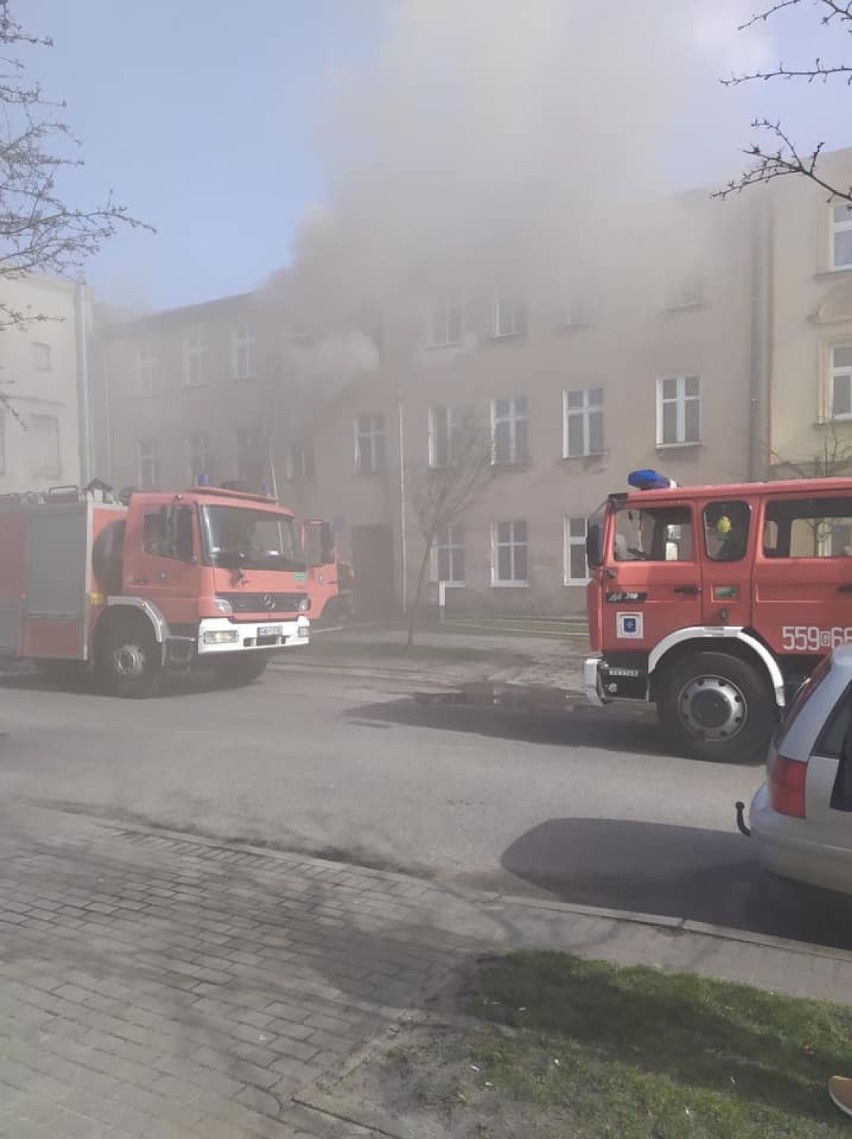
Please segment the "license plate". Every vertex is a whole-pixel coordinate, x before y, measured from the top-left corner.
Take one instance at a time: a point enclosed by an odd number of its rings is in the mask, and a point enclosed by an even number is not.
[[[267,637],[280,636],[283,634],[283,630],[282,626],[263,626],[258,628],[258,637]]]

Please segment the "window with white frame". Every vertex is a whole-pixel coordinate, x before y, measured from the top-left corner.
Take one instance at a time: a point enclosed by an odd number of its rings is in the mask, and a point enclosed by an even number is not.
[[[704,303],[705,287],[703,278],[695,273],[671,279],[667,283],[664,299],[664,307],[669,310],[674,310],[698,307]]]
[[[526,397],[493,399],[491,403],[492,435],[492,460],[494,464],[509,464],[526,462],[529,456],[528,445],[528,405]]]
[[[355,467],[358,474],[372,474],[384,471],[386,463],[386,452],[384,415],[380,413],[360,415],[355,420],[356,440]]]
[[[291,481],[307,481],[313,479],[315,475],[315,457],[313,447],[308,444],[292,444],[288,447],[285,459],[285,470],[286,478]]]
[[[599,304],[591,295],[579,294],[565,301],[558,313],[558,322],[561,327],[567,329],[582,328],[594,323],[599,313]]]
[[[447,294],[437,298],[430,317],[428,332],[428,342],[430,347],[443,347],[457,344],[461,341],[462,327],[462,318],[461,305],[457,297]]]
[[[832,206],[832,225],[831,264],[833,269],[841,269],[852,268],[852,205],[844,203]]]
[[[527,523],[523,520],[497,522],[492,524],[492,585],[526,585],[528,581],[528,556]]]
[[[251,326],[247,324],[239,324],[232,330],[232,375],[235,380],[241,380],[253,378],[255,374],[255,339],[254,332]]]
[[[456,523],[439,528],[432,552],[432,580],[452,585],[463,585],[465,581],[465,541],[464,528]]]
[[[508,337],[516,337],[524,334],[526,330],[526,309],[524,304],[516,298],[509,296],[499,296],[494,303],[493,318],[493,334],[495,338]]]
[[[852,345],[836,345],[831,350],[830,405],[830,418],[835,419],[847,419],[852,418]]]
[[[191,485],[195,485],[202,476],[210,477],[211,446],[209,435],[205,432],[194,432],[188,436],[187,445],[188,471]]]
[[[567,517],[563,519],[564,535],[564,581],[566,585],[585,585],[589,578],[586,551],[587,519],[583,517]]]
[[[701,410],[700,377],[695,375],[673,377],[657,380],[657,446],[697,443],[701,441]]]
[[[33,362],[36,370],[43,371],[51,370],[52,364],[51,344],[44,342],[33,342],[32,346],[33,350]]]
[[[136,393],[141,396],[148,396],[154,393],[157,366],[157,358],[153,350],[148,345],[139,345],[137,350],[136,369]]]
[[[204,328],[199,327],[186,330],[184,336],[185,385],[190,387],[203,385],[207,382],[206,371],[206,363],[207,347]]]
[[[568,458],[602,455],[604,449],[603,436],[603,388],[577,389],[563,392],[564,424],[563,457]]]
[[[443,468],[453,465],[458,459],[457,449],[459,445],[464,415],[463,409],[446,406],[436,406],[429,409],[428,432],[428,456],[429,466],[433,468]]]
[[[32,476],[44,478],[58,478],[61,474],[59,420],[56,416],[41,414],[31,414],[28,423],[28,445],[31,461]]]
[[[237,478],[242,482],[251,483],[257,479],[259,470],[265,465],[265,459],[259,431],[256,427],[243,427],[236,430],[236,440]]]
[[[149,440],[140,440],[137,444],[137,478],[140,489],[145,490],[157,490],[160,482],[160,460],[155,444]]]

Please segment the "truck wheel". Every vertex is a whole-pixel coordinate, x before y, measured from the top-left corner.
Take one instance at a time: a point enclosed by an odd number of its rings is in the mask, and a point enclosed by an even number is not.
[[[755,667],[739,658],[716,652],[703,652],[675,661],[666,669],[659,683],[657,699],[657,712],[662,728],[678,752],[704,759],[720,761],[748,760],[763,752],[769,744],[774,716],[774,701],[767,684]]]
[[[99,657],[99,669],[100,677],[106,690],[114,695],[131,698],[146,698],[154,691],[160,669],[160,658],[159,647],[151,631],[140,621],[122,621],[114,623],[106,632],[101,645]]]
[[[239,685],[248,684],[260,678],[266,670],[268,661],[265,657],[252,654],[224,658],[214,664],[215,670],[220,679],[225,683],[231,685]]]

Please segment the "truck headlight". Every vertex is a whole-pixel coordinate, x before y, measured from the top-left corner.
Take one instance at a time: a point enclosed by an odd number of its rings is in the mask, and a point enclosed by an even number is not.
[[[308,611],[310,607],[310,600],[307,596],[300,599],[298,606],[298,611],[303,613]]]
[[[235,643],[239,641],[239,630],[212,630],[203,632],[203,642],[206,644],[212,644]]]
[[[233,615],[233,606],[231,602],[225,598],[221,597],[215,597],[213,603],[216,610],[221,614],[227,616]]]

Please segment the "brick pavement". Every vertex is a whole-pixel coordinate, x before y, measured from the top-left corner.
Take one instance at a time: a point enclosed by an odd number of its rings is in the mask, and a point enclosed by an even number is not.
[[[410,878],[294,856],[127,828],[51,811],[14,806],[0,809],[0,1135],[12,1139],[242,1139],[250,1137],[352,1139],[370,1132],[297,1105],[293,1097],[443,985],[472,956],[500,946],[547,946],[614,960],[696,970],[807,995],[852,1000],[852,954],[800,951],[747,938],[732,940],[690,923],[627,921],[595,911],[468,893]]]

